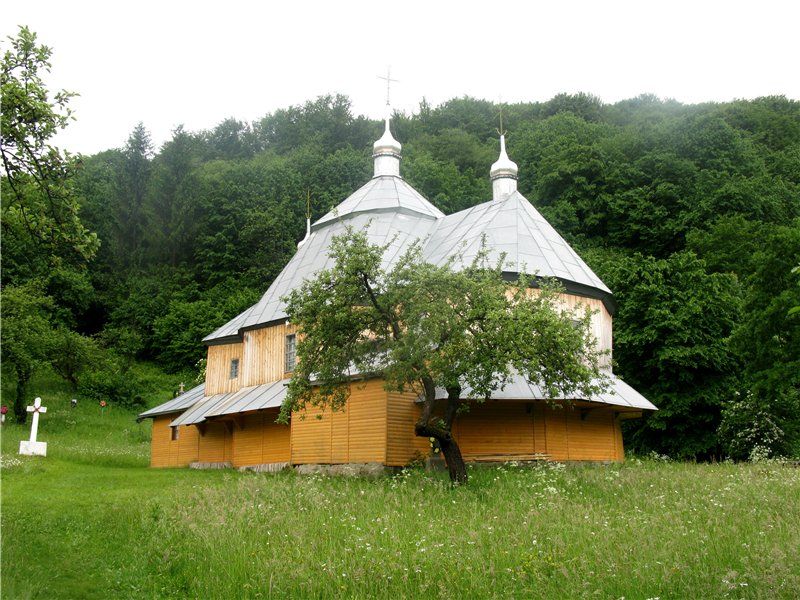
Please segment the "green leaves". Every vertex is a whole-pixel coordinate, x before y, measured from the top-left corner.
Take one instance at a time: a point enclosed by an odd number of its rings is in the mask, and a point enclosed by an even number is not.
[[[470,397],[480,400],[488,398],[517,372],[544,386],[554,399],[577,395],[588,397],[600,390],[600,356],[589,333],[589,314],[579,315],[561,308],[558,295],[561,290],[551,282],[540,282],[538,290],[531,290],[528,279],[522,277],[511,289],[503,277],[502,262],[489,264],[485,250],[467,267],[456,271],[451,264],[436,266],[422,262],[419,245],[413,243],[387,271],[382,266],[385,247],[370,245],[366,232],[351,231],[332,240],[330,255],[334,264],[285,298],[289,318],[301,331],[298,353],[299,364],[290,381],[288,398],[281,411],[284,420],[308,404],[339,407],[346,401],[350,380],[356,376],[383,376],[389,389],[425,391],[428,402],[435,386],[451,390],[470,390]]]
[[[2,97],[2,115],[0,119],[0,149],[4,171],[2,182],[2,219],[6,278],[44,275],[51,268],[63,265],[82,265],[93,256],[98,247],[97,237],[84,227],[79,217],[79,205],[73,189],[74,158],[51,145],[50,140],[60,130],[67,126],[72,117],[68,104],[73,93],[61,91],[51,97],[41,76],[50,70],[50,48],[37,44],[36,34],[21,26],[17,37],[9,38],[11,47],[3,54],[0,81]]]

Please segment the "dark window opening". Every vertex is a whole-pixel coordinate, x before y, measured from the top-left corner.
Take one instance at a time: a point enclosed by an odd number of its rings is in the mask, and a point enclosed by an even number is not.
[[[230,369],[230,379],[237,379],[239,372],[239,358],[231,360]]]

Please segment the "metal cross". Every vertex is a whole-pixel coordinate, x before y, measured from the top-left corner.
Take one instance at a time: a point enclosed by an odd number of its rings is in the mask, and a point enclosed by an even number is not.
[[[496,129],[499,135],[503,136],[506,132],[504,128],[503,127],[503,107],[502,100],[500,104],[499,115],[499,129]]]
[[[378,78],[386,81],[387,90],[386,95],[386,105],[389,106],[390,104],[390,84],[393,82],[399,82],[399,80],[393,79],[392,80],[391,75],[390,66],[387,66],[387,76],[378,76]]]

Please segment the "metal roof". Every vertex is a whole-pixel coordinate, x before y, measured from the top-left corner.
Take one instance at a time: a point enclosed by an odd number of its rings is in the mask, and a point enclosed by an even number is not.
[[[487,202],[440,219],[424,250],[425,259],[434,264],[441,264],[450,257],[460,255],[464,264],[470,264],[477,254],[484,236],[490,257],[496,261],[502,252],[506,254],[504,271],[554,277],[595,288],[609,294],[610,290],[524,196],[517,191],[502,200]]]
[[[396,211],[414,213],[434,219],[442,217],[445,215],[399,176],[377,176],[372,179],[312,225],[312,232],[328,224],[349,215],[371,211]]]
[[[203,399],[205,384],[203,383],[164,403],[139,414],[138,421],[147,418],[152,418],[160,415],[183,411]]]
[[[281,298],[323,269],[331,266],[328,251],[333,236],[343,234],[348,226],[367,231],[371,244],[392,244],[384,257],[384,267],[388,268],[412,242],[418,240],[424,242],[423,257],[431,263],[442,264],[459,253],[468,264],[478,251],[484,234],[492,256],[497,257],[502,252],[506,253],[506,271],[512,273],[524,272],[558,278],[570,289],[570,283],[585,291],[596,290],[603,298],[610,298],[611,292],[569,245],[519,191],[502,200],[486,202],[446,217],[400,177],[382,176],[374,178],[314,224],[309,238],[300,248],[257,303],[203,339],[207,344],[224,341],[233,336],[240,336],[242,329],[253,328],[286,318],[285,308]]]
[[[331,222],[320,229],[313,230],[310,236],[278,276],[256,305],[239,315],[202,340],[208,342],[239,334],[240,330],[286,318],[285,307],[281,298],[302,284],[303,280],[311,278],[318,272],[333,265],[328,252],[332,237],[345,233],[347,226],[365,230],[371,244],[390,245],[384,257],[384,266],[388,267],[415,241],[420,238],[424,239],[436,222],[434,218],[413,212],[389,211],[353,213],[342,219]]]
[[[269,408],[276,408],[280,407],[287,394],[287,386],[289,379],[253,386],[244,387],[234,392],[210,396],[195,405],[171,422],[171,426],[200,424],[210,417],[247,412]]]
[[[173,427],[181,425],[187,425],[198,424],[204,421],[206,413],[220,403],[224,401],[234,393],[229,393],[225,394],[217,394],[205,397],[171,422],[169,425]]]
[[[219,403],[206,413],[206,417],[241,413],[270,408],[279,408],[287,395],[289,379],[285,379],[270,383],[243,388],[229,398],[223,403]]]
[[[583,398],[579,397],[567,398],[550,398],[539,385],[530,383],[522,376],[518,374],[502,389],[496,391],[491,395],[491,400],[584,400],[604,404],[618,406],[640,410],[658,410],[656,406],[618,377],[612,373],[607,373],[609,380],[609,387],[607,391],[593,398]],[[447,391],[442,388],[436,388],[437,399],[447,399]],[[461,395],[465,399],[479,399],[473,396],[470,389],[466,388]]]

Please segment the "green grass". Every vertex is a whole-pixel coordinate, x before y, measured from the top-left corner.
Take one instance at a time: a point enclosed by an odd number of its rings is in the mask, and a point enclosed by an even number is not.
[[[16,457],[18,442],[28,430],[6,424],[2,433],[2,598],[268,598],[301,597],[410,598],[796,598],[800,593],[800,469],[778,464],[693,464],[635,460],[609,467],[540,466],[473,469],[469,486],[452,490],[441,476],[414,470],[375,480],[207,471],[147,469],[149,423],[135,424],[132,413],[113,409],[102,415],[95,404],[68,409],[69,392],[44,381],[42,395],[49,410],[40,423],[41,439],[48,442],[48,458]]]

